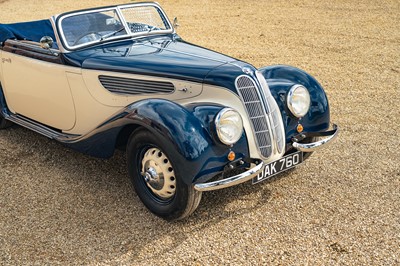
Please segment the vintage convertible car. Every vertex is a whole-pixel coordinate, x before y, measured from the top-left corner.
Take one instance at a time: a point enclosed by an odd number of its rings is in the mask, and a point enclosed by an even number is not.
[[[330,122],[328,99],[322,87],[312,76],[297,68],[281,65],[257,69],[250,64],[186,42],[176,34],[176,20],[172,24],[158,4],[146,2],[89,9],[65,13],[46,20],[11,24],[0,24],[0,102],[1,108],[0,127],[5,128],[14,123],[30,129],[89,155],[104,158],[111,157],[116,148],[126,149],[128,171],[138,196],[153,213],[169,220],[185,218],[197,208],[203,192],[229,187],[247,181],[257,183],[302,163],[311,153],[333,140],[338,134],[338,127]]]

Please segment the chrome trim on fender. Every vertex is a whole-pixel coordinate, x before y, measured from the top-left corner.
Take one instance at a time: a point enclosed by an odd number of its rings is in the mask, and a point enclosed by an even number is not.
[[[194,184],[194,188],[199,191],[209,191],[216,190],[233,186],[243,183],[250,180],[259,174],[263,169],[264,163],[262,160],[261,163],[241,174],[220,180],[214,181],[213,182]]]
[[[331,125],[333,126],[332,135],[327,136],[327,138],[315,142],[309,143],[305,143],[293,142],[292,146],[296,149],[300,151],[307,152],[312,152],[318,150],[323,147],[327,146],[327,144],[331,143],[338,135],[339,129],[337,125],[335,124]]]

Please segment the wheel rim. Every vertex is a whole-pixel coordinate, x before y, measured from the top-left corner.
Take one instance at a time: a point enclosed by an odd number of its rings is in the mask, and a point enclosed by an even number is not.
[[[174,170],[170,161],[168,157],[158,148],[152,147],[144,151],[143,156],[142,162],[141,174],[148,188],[152,191],[154,195],[161,199],[165,200],[170,199],[175,195],[176,191],[176,179]]]

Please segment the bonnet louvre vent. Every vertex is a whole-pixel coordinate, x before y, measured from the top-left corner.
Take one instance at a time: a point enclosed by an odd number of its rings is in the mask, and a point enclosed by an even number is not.
[[[175,90],[173,83],[169,82],[154,81],[134,79],[117,77],[109,76],[99,76],[99,80],[104,87],[109,91],[113,93],[122,94],[131,94],[135,95],[144,94],[159,94],[170,93]]]

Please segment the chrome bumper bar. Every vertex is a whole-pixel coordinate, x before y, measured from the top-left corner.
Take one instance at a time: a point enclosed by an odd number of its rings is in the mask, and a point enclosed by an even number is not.
[[[304,133],[294,138],[292,146],[298,150],[305,152],[311,152],[319,149],[327,144],[331,142],[337,137],[339,129],[338,129],[337,125],[333,124],[333,129],[329,131],[324,132],[312,133]],[[216,190],[233,186],[246,182],[257,176],[261,173],[264,168],[265,163],[261,161],[261,162],[254,167],[238,175],[230,177],[224,179],[211,182],[195,184],[194,188],[199,191],[209,191]],[[303,139],[307,137],[327,137],[324,139],[316,142],[310,143],[299,143],[299,138]]]
[[[243,183],[255,177],[263,170],[264,162],[261,161],[261,163],[250,169],[238,175],[234,176],[224,179],[206,183],[201,183],[193,185],[195,189],[199,191],[209,191],[216,190],[229,187]]]
[[[312,152],[317,150],[325,146],[333,141],[338,135],[339,130],[338,125],[334,124],[332,125],[333,129],[325,132],[317,133],[308,133],[300,134],[302,138],[303,139],[307,137],[327,137],[323,139],[315,142],[309,143],[299,143],[296,137],[294,139],[293,137],[293,142],[292,146],[296,149],[300,151],[307,152]]]

